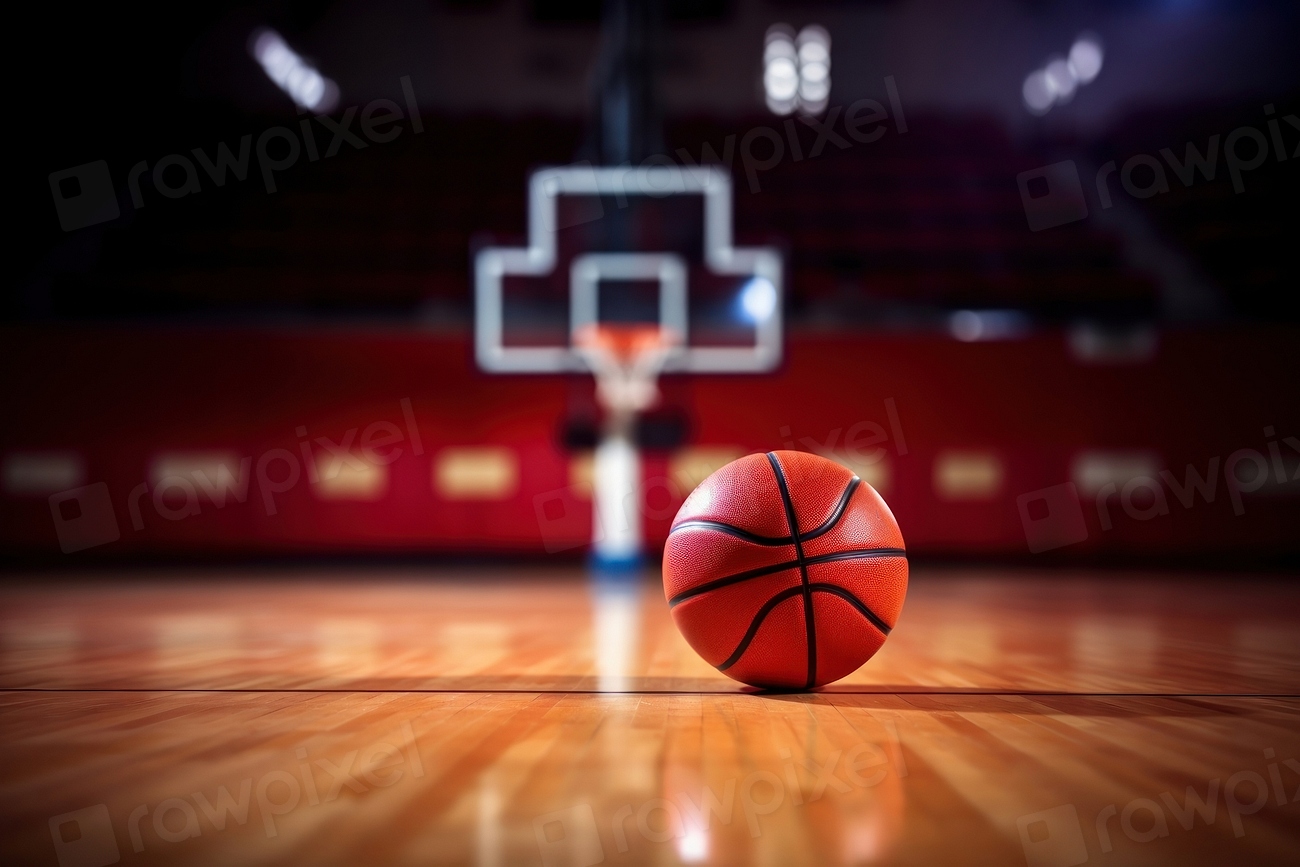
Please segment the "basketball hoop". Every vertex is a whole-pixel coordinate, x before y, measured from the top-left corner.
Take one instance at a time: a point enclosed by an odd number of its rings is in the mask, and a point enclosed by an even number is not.
[[[664,365],[681,343],[673,331],[654,324],[605,324],[584,325],[573,335],[576,350],[597,379],[597,397],[611,413],[620,416],[629,416],[654,406],[659,396],[656,382]]]
[[[637,417],[660,399],[657,379],[667,369],[675,374],[762,373],[775,369],[782,355],[782,257],[775,248],[734,246],[732,228],[732,181],[726,169],[709,166],[576,165],[541,168],[530,176],[528,187],[528,242],[524,247],[486,247],[474,254],[475,352],[479,367],[493,373],[557,374],[590,371],[597,380],[597,398],[604,412],[603,429],[593,455],[593,559],[600,564],[638,563],[643,554],[641,453],[637,441]],[[710,329],[696,330],[695,320],[713,306],[690,303],[692,271],[714,283],[721,280],[739,287],[761,279],[771,290],[761,314],[752,314],[752,341],[710,340]],[[507,311],[506,280],[549,280],[570,271],[565,338],[541,344],[507,339],[507,330],[535,321],[531,309]],[[602,285],[618,281],[657,285],[658,316],[635,324],[602,319]],[[587,202],[581,237],[561,231],[573,227],[561,213],[561,201]],[[670,212],[690,221],[664,234],[657,229],[669,212],[659,213],[659,201],[673,196],[681,209]],[[649,232],[634,245],[624,229],[643,220]],[[617,220],[602,203],[608,197],[619,200]],[[559,309],[553,308],[547,314],[560,321]]]

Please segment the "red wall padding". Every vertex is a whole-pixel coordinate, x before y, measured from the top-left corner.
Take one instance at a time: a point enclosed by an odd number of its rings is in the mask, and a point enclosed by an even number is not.
[[[1,329],[6,401],[2,453],[70,449],[84,455],[87,483],[106,483],[122,538],[71,557],[137,553],[321,551],[427,551],[579,554],[589,532],[590,506],[568,492],[568,459],[557,432],[575,397],[589,401],[590,379],[546,376],[488,376],[476,370],[467,338],[396,330],[233,330],[130,327]],[[1151,362],[1114,366],[1087,365],[1073,358],[1060,331],[1005,342],[959,343],[941,335],[791,335],[784,369],[771,376],[674,377],[665,382],[666,400],[691,418],[690,443],[764,450],[840,438],[859,421],[883,426],[893,481],[885,493],[913,552],[1029,554],[1017,496],[1070,481],[1071,458],[1082,448],[1155,451],[1181,483],[1189,463],[1202,473],[1217,458],[1217,497],[1185,508],[1169,495],[1169,514],[1138,520],[1113,503],[1110,529],[1104,529],[1093,501],[1082,504],[1089,537],[1062,552],[1193,553],[1203,551],[1277,554],[1300,551],[1300,481],[1277,485],[1233,503],[1224,486],[1223,463],[1237,449],[1279,450],[1289,474],[1300,455],[1285,439],[1300,437],[1300,343],[1294,330],[1222,329],[1165,333]],[[200,514],[167,521],[147,494],[139,500],[140,530],[130,516],[131,491],[149,480],[150,458],[162,451],[232,451],[256,461],[274,447],[299,453],[298,427],[334,442],[379,420],[403,430],[402,455],[391,464],[388,492],[375,502],[322,502],[304,480],[275,498],[271,515],[254,480],[246,500],[219,507],[200,497]],[[508,445],[520,455],[520,487],[509,499],[485,502],[442,501],[430,483],[434,456],[445,446]],[[931,485],[934,457],[944,449],[994,451],[1005,466],[1005,481],[995,500],[945,503]],[[59,554],[59,544],[47,497],[0,494],[0,544],[12,551]],[[683,492],[654,480],[648,485],[647,536],[660,546]],[[649,454],[645,469],[648,480],[666,477],[668,455]],[[403,415],[401,400],[410,400],[422,447],[417,455]],[[885,401],[895,405],[904,443],[893,435]]]

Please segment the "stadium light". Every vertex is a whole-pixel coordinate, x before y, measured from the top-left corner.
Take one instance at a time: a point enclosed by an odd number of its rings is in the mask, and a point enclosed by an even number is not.
[[[1089,34],[1079,36],[1072,46],[1069,53],[1068,62],[1073,73],[1079,84],[1088,84],[1097,76],[1101,69],[1104,57],[1104,53],[1098,38]]]
[[[1022,87],[1022,96],[1026,105],[1033,114],[1040,115],[1045,114],[1052,106],[1054,99],[1054,95],[1044,70],[1035,70],[1026,77]]]
[[[277,32],[269,28],[262,28],[254,32],[250,40],[251,52],[271,80],[300,108],[323,113],[331,111],[338,103],[339,91],[335,82],[320,73],[290,47]]]
[[[782,23],[769,27],[765,38],[763,82],[767,106],[776,115],[787,115],[793,113],[796,107],[795,101],[798,90],[797,52],[794,45],[792,29]]]
[[[766,101],[770,110],[779,115],[789,115],[797,110],[805,114],[818,114],[826,109],[830,88],[830,38],[825,28],[815,24],[804,27],[796,36],[792,28],[784,24],[776,24],[769,28],[765,37],[763,82]]]
[[[800,110],[806,114],[820,114],[827,106],[830,88],[830,35],[823,27],[814,24],[803,27],[796,40],[799,60],[799,87],[798,98]]]
[[[1094,80],[1102,68],[1104,52],[1099,38],[1092,34],[1080,34],[1073,43],[1067,57],[1053,57],[1041,68],[1030,73],[1022,83],[1022,98],[1027,109],[1033,114],[1041,116],[1047,113],[1053,105],[1068,103],[1080,87]]]
[[[1053,94],[1055,102],[1062,104],[1067,103],[1074,95],[1077,85],[1074,74],[1067,61],[1063,58],[1056,58],[1048,62],[1044,70],[1046,81]]]
[[[1030,324],[1028,317],[1024,313],[1014,310],[972,310],[967,309],[951,312],[948,321],[948,329],[951,336],[962,342],[972,342],[1006,340],[1022,337],[1029,332]]]

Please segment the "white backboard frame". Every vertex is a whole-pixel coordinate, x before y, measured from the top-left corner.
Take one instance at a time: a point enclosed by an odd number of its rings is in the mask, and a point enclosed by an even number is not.
[[[664,166],[594,167],[582,164],[539,169],[529,181],[529,235],[527,247],[490,247],[480,250],[475,257],[475,352],[480,368],[498,373],[552,373],[587,370],[587,364],[572,343],[576,329],[597,319],[599,283],[602,279],[657,279],[660,283],[660,325],[679,330],[684,342],[665,363],[665,371],[751,373],[770,371],[779,364],[782,352],[782,260],[777,249],[765,247],[734,248],[732,241],[732,187],[730,177],[720,168]],[[575,259],[571,268],[569,346],[531,347],[505,346],[503,280],[508,275],[545,276],[556,268],[557,198],[562,195],[612,196],[621,204],[630,196],[702,195],[704,200],[704,265],[713,273],[766,279],[776,291],[776,303],[770,315],[755,324],[755,341],[749,346],[690,346],[687,331],[687,277],[684,263],[672,253],[651,251],[586,254]]]

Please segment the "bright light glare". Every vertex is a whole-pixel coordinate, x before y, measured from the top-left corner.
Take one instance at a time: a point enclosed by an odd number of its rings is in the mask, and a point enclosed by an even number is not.
[[[825,110],[830,92],[830,37],[825,29],[815,24],[804,27],[797,36],[787,24],[774,24],[768,30],[765,37],[763,82],[767,106],[777,115],[788,115],[797,109],[806,114],[817,114]]]
[[[1074,42],[1067,57],[1056,57],[1049,60],[1044,67],[1029,74],[1022,84],[1022,96],[1028,110],[1035,115],[1045,115],[1054,104],[1064,104],[1070,101],[1078,89],[1094,80],[1101,70],[1104,53],[1099,39],[1091,34],[1081,34]]]
[[[769,94],[766,98],[766,103],[770,111],[777,115],[782,116],[788,115],[794,112],[796,107],[794,99],[784,100],[776,100]]]
[[[682,861],[690,863],[705,861],[708,856],[709,842],[707,834],[704,830],[696,828],[689,828],[678,840],[677,844],[678,854]]]
[[[1047,79],[1046,73],[1042,70],[1036,70],[1027,76],[1022,87],[1022,95],[1026,105],[1032,113],[1040,115],[1046,113],[1050,108],[1055,98],[1055,95]]]
[[[948,323],[950,334],[959,341],[966,342],[1012,339],[1022,336],[1029,330],[1029,323],[1024,314],[1013,310],[958,310],[950,315]]]
[[[741,292],[740,300],[742,308],[747,316],[754,322],[759,323],[767,321],[776,310],[777,296],[776,290],[771,281],[762,277],[756,277],[745,284]]]
[[[807,45],[819,46],[829,53],[830,37],[825,28],[815,24],[811,24],[804,27],[800,32],[797,38],[797,41],[801,48]]]
[[[829,86],[823,81],[812,81],[804,80],[799,87],[799,94],[801,102],[805,107],[815,104],[825,102],[829,94]]]
[[[270,79],[300,107],[313,111],[328,112],[336,106],[338,101],[338,87],[333,81],[323,76],[287,45],[278,33],[270,29],[261,29],[254,34],[252,41],[252,53]]]
[[[794,99],[789,99],[785,100],[775,99],[768,95],[767,100],[767,109],[774,114],[779,114],[783,117],[794,113]]]
[[[778,57],[768,64],[764,78],[764,84],[768,94],[774,99],[781,101],[790,99],[795,95],[798,85],[798,74],[793,61],[784,57]]]
[[[792,42],[795,36],[793,28],[789,25],[782,23],[777,23],[770,26],[765,35],[765,40],[768,44],[774,41],[782,41]]]
[[[797,52],[792,41],[782,37],[768,41],[764,51],[764,63],[767,65],[777,58],[786,58],[792,61],[797,57]]]
[[[817,63],[829,64],[829,48],[828,43],[815,39],[805,39],[800,45],[798,50],[800,62],[804,64]]]
[[[1104,54],[1101,44],[1095,37],[1085,36],[1080,36],[1070,49],[1068,61],[1074,76],[1080,84],[1086,84],[1095,79],[1102,67]]]
[[[1072,97],[1075,91],[1077,83],[1067,61],[1062,58],[1057,58],[1050,61],[1045,68],[1044,72],[1048,85],[1051,89],[1057,102],[1062,103],[1068,102]]]
[[[978,314],[969,310],[961,310],[952,314],[949,321],[950,333],[957,339],[964,342],[973,342],[979,340],[983,333],[983,328]]]
[[[800,68],[800,75],[805,81],[812,82],[821,82],[826,80],[829,75],[829,69],[827,63],[820,61],[803,62]]]
[[[802,28],[797,38],[799,61],[799,106],[806,115],[817,115],[826,109],[830,88],[830,35],[824,28],[814,23]]]

